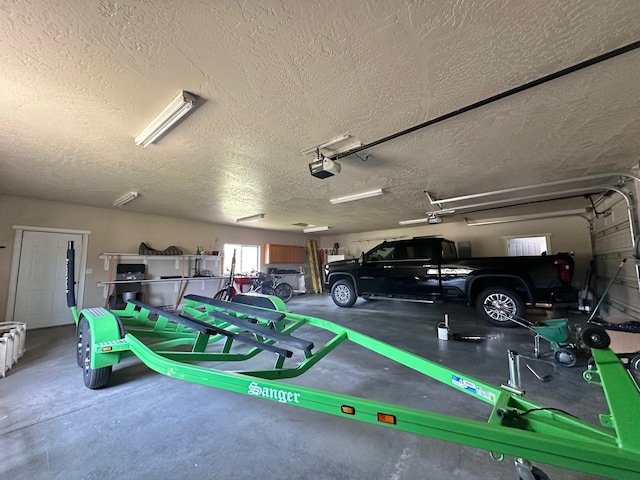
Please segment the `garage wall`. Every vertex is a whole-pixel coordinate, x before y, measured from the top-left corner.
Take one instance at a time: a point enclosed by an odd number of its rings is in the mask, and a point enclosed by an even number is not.
[[[171,245],[179,246],[185,254],[194,254],[197,245],[207,249],[214,244],[214,237],[218,238],[218,249],[222,250],[223,243],[236,243],[255,244],[274,243],[305,246],[307,238],[303,234],[280,232],[251,228],[203,223],[176,218],[132,213],[126,211],[65,204],[0,195],[0,245],[6,248],[0,248],[0,319],[4,320],[6,309],[15,231],[13,225],[59,228],[92,231],[89,236],[87,266],[93,272],[86,276],[84,305],[104,305],[103,288],[96,286],[98,282],[109,280],[109,273],[104,270],[104,262],[98,258],[103,252],[137,253],[140,242],[145,242],[154,248],[161,250]]]
[[[628,203],[620,193],[613,193],[595,205],[598,216],[594,213],[592,221],[593,226],[592,237],[597,268],[595,287],[598,295],[602,295],[614,276],[619,272],[599,312],[614,317],[621,317],[640,318],[640,296],[638,282],[638,266],[634,256],[633,234],[630,223],[630,212],[635,216],[637,211],[637,204],[632,200],[630,209]],[[624,189],[631,192],[635,199],[634,184],[627,184]],[[621,270],[620,267],[623,259],[628,259]]]
[[[578,289],[583,282],[592,253],[589,224],[586,218],[577,216],[566,217],[469,227],[464,221],[452,221],[452,218],[445,218],[441,224],[419,226],[389,230],[364,232],[359,234],[322,236],[319,243],[320,248],[331,249],[336,242],[340,244],[341,252],[356,257],[386,239],[407,238],[422,236],[440,236],[457,242],[470,241],[472,256],[476,257],[499,256],[507,256],[506,236],[533,236],[549,234],[551,239],[549,253],[553,253],[571,251],[575,252],[576,272],[574,276],[574,284]]]

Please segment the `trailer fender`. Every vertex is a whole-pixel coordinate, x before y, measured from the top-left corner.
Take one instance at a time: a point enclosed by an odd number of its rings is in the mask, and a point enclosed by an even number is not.
[[[78,327],[82,321],[88,322],[91,339],[91,354],[90,365],[92,369],[96,369],[112,365],[119,363],[121,356],[121,352],[117,351],[115,352],[100,346],[101,343],[117,341],[122,338],[121,327],[121,321],[115,314],[104,308],[85,308],[80,312]]]
[[[237,303],[245,304],[251,306],[265,308],[282,312],[288,312],[286,305],[282,299],[276,296],[252,293],[239,293],[234,296],[231,301]]]

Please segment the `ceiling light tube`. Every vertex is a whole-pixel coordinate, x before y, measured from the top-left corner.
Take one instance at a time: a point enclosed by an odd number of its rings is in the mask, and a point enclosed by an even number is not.
[[[330,230],[328,229],[331,227],[327,226],[320,226],[318,227],[313,227],[307,228],[303,230],[303,233],[312,233],[317,232]]]
[[[378,196],[383,195],[384,191],[380,188],[378,189],[369,191],[330,199],[330,204],[336,204],[354,201]]]
[[[429,216],[429,217],[407,220],[397,222],[401,225],[409,225],[423,223],[435,224],[442,223],[442,219],[436,216]]]
[[[314,153],[319,149],[327,148],[328,147],[346,140],[351,137],[349,134],[344,134],[317,146],[306,149],[301,152],[304,155]]]
[[[265,217],[264,213],[254,215],[240,218],[236,219],[237,224],[238,223],[249,222],[261,219]]]
[[[135,199],[139,195],[138,192],[132,191],[125,194],[113,202],[113,205],[117,207],[123,206],[125,204]]]
[[[587,219],[584,209],[574,209],[572,210],[568,210],[535,214],[527,214],[523,215],[479,220],[475,221],[465,218],[466,226],[470,227],[475,226],[481,226],[498,224],[534,220],[539,220],[571,216],[579,216]]]
[[[196,97],[184,91],[182,91],[168,106],[164,108],[160,114],[154,118],[150,124],[135,137],[135,145],[145,148],[152,143],[168,129],[176,123],[190,111],[195,105]]]

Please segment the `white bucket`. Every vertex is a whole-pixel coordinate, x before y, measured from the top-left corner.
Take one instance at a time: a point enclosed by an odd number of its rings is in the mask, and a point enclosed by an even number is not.
[[[443,322],[439,323],[437,327],[438,337],[439,340],[448,340],[448,329],[445,323]]]

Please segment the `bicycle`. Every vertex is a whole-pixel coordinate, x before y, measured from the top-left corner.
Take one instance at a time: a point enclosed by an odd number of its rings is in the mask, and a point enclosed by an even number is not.
[[[253,281],[248,291],[243,293],[260,293],[260,294],[277,296],[282,299],[286,304],[293,296],[293,287],[288,283],[280,281],[281,276],[275,275],[268,275],[260,272]],[[233,284],[233,280],[231,278],[222,290],[216,293],[214,299],[225,300],[231,300],[236,294],[241,293]],[[266,279],[271,276],[273,280]]]
[[[275,295],[282,299],[286,303],[292,298],[293,294],[293,287],[289,283],[285,282],[281,282],[279,281],[282,277],[278,275],[273,275],[274,278],[272,287],[275,293]]]
[[[288,302],[293,297],[293,288],[289,283],[279,281],[282,277],[277,275],[271,274],[268,275],[260,272],[253,283],[249,292],[260,293],[267,295],[274,295],[280,297],[284,302]],[[268,280],[267,277],[273,278],[273,280]]]
[[[273,287],[273,282],[267,281],[266,279],[267,275],[263,273],[258,273],[257,277],[254,280],[248,292],[249,293],[260,293],[266,295],[277,295]]]

